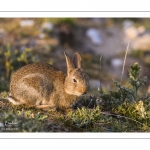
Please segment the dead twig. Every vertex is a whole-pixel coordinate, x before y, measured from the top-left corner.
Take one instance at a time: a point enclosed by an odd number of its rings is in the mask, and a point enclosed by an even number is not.
[[[104,112],[99,112],[102,114],[109,116],[114,116],[118,118],[123,118],[134,121],[135,122],[143,126],[146,125],[132,118],[127,117],[117,114],[108,113]],[[149,128],[148,125],[147,127]]]
[[[98,91],[101,90],[102,86],[101,88],[101,79],[100,81],[101,77],[100,76],[101,70],[102,66],[101,68],[102,58],[102,54],[100,57],[100,61],[99,74],[99,84]]]
[[[127,54],[129,47],[130,40],[129,40],[126,51],[123,64],[122,72],[121,77],[120,84],[121,86],[123,76],[124,70],[126,59]]]

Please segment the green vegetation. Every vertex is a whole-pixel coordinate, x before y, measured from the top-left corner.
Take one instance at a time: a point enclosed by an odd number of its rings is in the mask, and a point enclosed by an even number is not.
[[[145,129],[149,130],[149,117],[150,119],[149,113],[150,115],[149,109],[149,105],[150,93],[143,94],[139,93],[138,94],[139,88],[143,87],[147,79],[147,77],[139,78],[140,74],[140,69],[141,69],[138,64],[139,63],[135,63],[132,67],[131,65],[129,72],[128,87],[125,87],[121,86],[121,84],[116,81],[114,81],[115,85],[116,85],[117,89],[116,91],[111,91],[108,93],[103,93],[102,89],[101,91],[100,89],[100,97],[102,98],[103,102],[103,106],[104,110],[108,110],[113,113],[118,114],[122,116],[124,116],[125,120],[127,116],[129,119],[139,123],[139,125],[142,125],[142,127],[148,127]]]

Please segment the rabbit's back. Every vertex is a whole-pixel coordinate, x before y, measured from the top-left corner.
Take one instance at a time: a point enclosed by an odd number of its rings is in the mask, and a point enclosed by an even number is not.
[[[29,76],[31,75],[32,77],[32,74],[41,74],[48,78],[51,77],[49,78],[53,80],[56,79],[53,75],[53,74],[56,75],[57,75],[56,73],[60,72],[59,70],[55,68],[51,65],[47,63],[43,62],[39,62],[37,63],[29,64],[19,69],[13,74],[12,79],[16,79],[14,78],[21,79],[25,77],[25,76]],[[49,75],[51,74],[52,76]]]
[[[10,92],[12,96],[13,97],[17,100],[22,102],[23,103],[31,105],[47,104],[51,98],[53,91],[55,91],[56,84],[60,84],[60,86],[63,86],[63,82],[65,79],[65,74],[63,74],[63,73],[52,66],[48,64],[43,62],[39,62],[39,63],[30,64],[23,67],[18,70],[13,74],[10,85]]]

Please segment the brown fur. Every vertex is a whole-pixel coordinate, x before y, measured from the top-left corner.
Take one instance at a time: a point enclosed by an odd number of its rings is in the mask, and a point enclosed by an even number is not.
[[[38,108],[46,108],[48,107],[52,109],[56,108],[65,109],[67,108],[76,101],[77,97],[85,93],[87,89],[88,83],[88,77],[84,71],[80,68],[74,68],[74,66],[67,55],[65,54],[66,58],[68,74],[67,76],[62,72],[58,70],[52,66],[44,62],[40,62],[27,65],[21,68],[14,73],[11,80],[10,87],[10,94],[8,98],[9,101],[16,105],[24,104],[37,107]],[[78,54],[79,59],[81,59],[81,56],[78,52],[74,55]],[[77,82],[73,83],[75,78]],[[77,57],[76,60],[74,61],[77,61]]]

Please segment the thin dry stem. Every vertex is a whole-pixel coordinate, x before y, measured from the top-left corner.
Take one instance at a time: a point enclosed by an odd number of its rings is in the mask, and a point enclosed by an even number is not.
[[[101,90],[101,84],[100,77],[101,67],[102,55],[100,57],[100,61],[99,74],[99,83],[100,85],[98,90]]]
[[[123,76],[124,70],[126,59],[127,54],[129,47],[130,40],[129,39],[128,43],[125,55],[123,65],[122,73],[120,83],[121,86]]]

